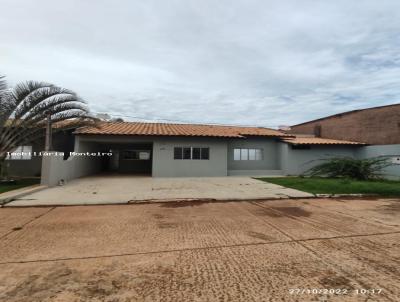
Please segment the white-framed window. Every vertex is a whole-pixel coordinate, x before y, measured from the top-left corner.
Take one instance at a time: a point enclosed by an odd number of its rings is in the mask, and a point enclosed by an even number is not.
[[[32,146],[19,146],[13,151],[8,154],[6,158],[8,160],[30,160],[32,157]]]
[[[122,159],[125,160],[150,160],[151,156],[151,152],[147,150],[126,150],[122,151]]]
[[[209,147],[174,147],[174,159],[177,160],[209,160],[210,153],[209,151]]]
[[[234,148],[233,153],[233,157],[235,161],[250,160],[262,160],[263,158],[263,149],[259,148]]]

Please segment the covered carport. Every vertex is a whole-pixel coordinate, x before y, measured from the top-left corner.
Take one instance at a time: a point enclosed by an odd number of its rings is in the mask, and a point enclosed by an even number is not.
[[[143,137],[112,136],[90,135],[79,135],[75,137],[79,145],[90,144],[93,151],[101,153],[100,160],[100,166],[98,170],[100,172],[107,172],[127,174],[152,175],[153,145],[153,141],[151,138]],[[80,148],[78,147],[78,153]]]
[[[152,175],[152,164],[153,144],[146,142],[142,143],[119,143],[105,144],[99,143],[98,148],[111,155],[102,157],[102,163],[101,172],[107,172],[129,174],[148,175]]]
[[[116,174],[150,176],[152,175],[153,159],[153,139],[144,137],[112,136],[90,135],[75,135],[75,142],[74,151],[70,153],[67,159],[62,156],[57,156],[58,151],[52,151],[53,156],[44,156],[42,162],[42,177],[41,182],[43,185],[52,186],[80,177],[108,173]]]

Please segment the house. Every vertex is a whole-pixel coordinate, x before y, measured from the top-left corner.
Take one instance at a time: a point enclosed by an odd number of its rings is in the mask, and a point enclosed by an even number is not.
[[[212,125],[126,122],[102,122],[96,127],[85,127],[53,133],[53,152],[49,154],[41,152],[44,148],[44,141],[37,141],[25,146],[21,146],[7,159],[9,175],[28,176],[41,176],[43,185],[55,185],[62,181],[102,172],[123,173],[146,175],[154,177],[217,176],[245,176],[299,175],[324,159],[341,156],[350,156],[356,158],[366,158],[378,156],[390,157],[396,165],[385,170],[388,177],[400,178],[400,144],[384,145],[372,145],[349,139],[325,138],[321,134],[326,135],[325,127],[321,127],[319,133],[307,133],[306,127],[303,134],[295,125],[289,132],[266,128]]]
[[[388,105],[345,112],[325,117],[295,125],[291,126],[291,130],[287,133],[295,134],[307,134],[314,135],[318,137],[343,140],[358,141],[373,145],[385,145],[400,144],[400,104]]]
[[[247,175],[251,176],[264,175],[297,175],[308,169],[320,159],[335,156],[357,156],[364,144],[359,142],[298,136],[267,128],[208,125],[151,123],[125,122],[103,122],[97,127],[84,127],[74,131],[74,151],[64,156],[42,156],[42,184],[54,185],[61,181],[101,172],[101,171],[147,175],[155,177],[226,176]]]

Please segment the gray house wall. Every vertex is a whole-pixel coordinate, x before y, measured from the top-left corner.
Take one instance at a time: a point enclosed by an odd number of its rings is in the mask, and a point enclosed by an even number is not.
[[[228,141],[228,175],[249,175],[253,176],[260,175],[279,175],[282,173],[279,160],[279,143],[276,138],[270,138],[250,137],[245,139],[232,139]],[[262,156],[262,160],[234,160],[234,148],[255,148],[262,149],[263,152]]]
[[[386,157],[390,159],[394,157],[400,157],[400,144],[393,145],[384,145],[366,146],[358,150],[357,157],[361,158],[382,157]],[[387,168],[383,171],[386,177],[390,179],[400,179],[400,165],[396,164]]]
[[[195,177],[200,176],[227,176],[227,141],[219,138],[195,138],[179,137],[173,138],[163,137],[155,140],[153,147],[153,177],[178,177],[191,176]],[[174,147],[209,147],[209,160],[174,160]]]
[[[317,164],[321,163],[321,159],[325,159],[335,157],[343,156],[347,156],[356,157],[358,151],[360,147],[350,146],[332,145],[326,146],[312,145],[310,149],[304,150],[298,150],[292,149],[291,145],[286,143],[279,143],[279,149],[280,157],[279,161],[284,174],[285,175],[299,175],[303,173]]]

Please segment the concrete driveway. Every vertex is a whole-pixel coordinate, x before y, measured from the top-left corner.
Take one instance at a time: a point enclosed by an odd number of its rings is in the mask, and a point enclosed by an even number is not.
[[[190,202],[148,204],[30,208],[0,208],[0,301],[14,302],[85,301],[97,302],[160,301],[172,302],[189,301],[399,301],[400,293],[400,200],[303,199],[299,200],[284,200],[212,203]]]
[[[89,177],[72,180],[66,185],[47,189],[23,197],[6,205],[9,206],[67,205],[104,204],[118,204],[148,201],[193,200],[239,200],[258,199],[289,198],[311,197],[311,194],[273,184],[264,182],[247,177],[208,177],[186,178],[160,178],[114,175],[98,176]]]

